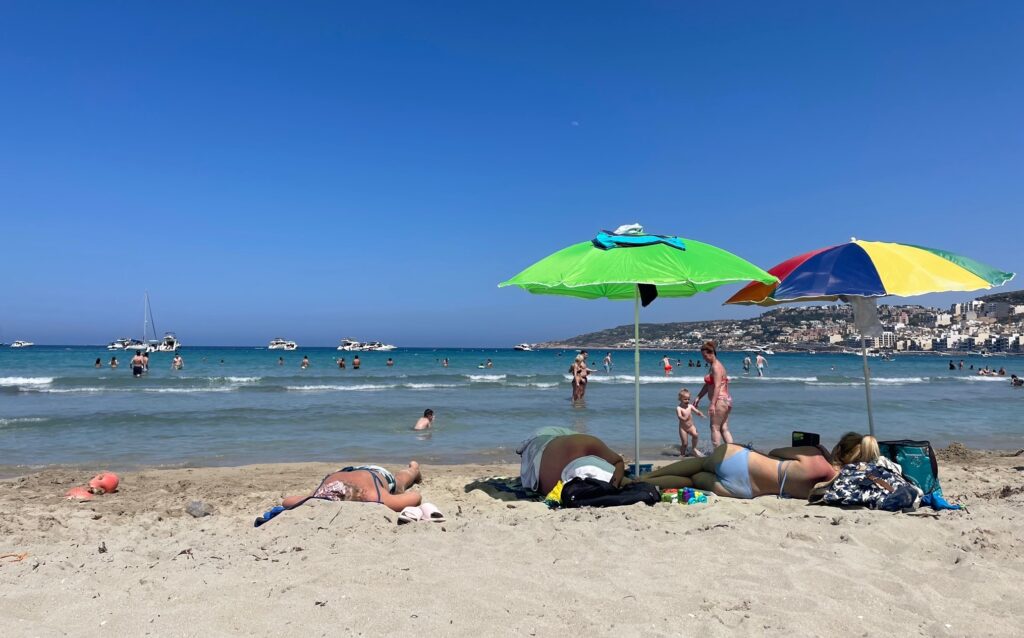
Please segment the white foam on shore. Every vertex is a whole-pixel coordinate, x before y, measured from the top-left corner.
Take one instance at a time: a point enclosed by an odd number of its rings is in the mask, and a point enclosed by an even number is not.
[[[0,377],[0,386],[11,386],[34,385],[46,385],[50,384],[54,381],[54,377]]]
[[[202,388],[143,388],[142,392],[157,393],[179,394],[202,393],[227,392],[237,391],[237,387],[230,387]]]
[[[257,383],[261,381],[263,377],[258,376],[254,377],[241,377],[230,376],[226,377],[214,377],[213,380],[224,380],[231,383],[246,384]]]
[[[414,390],[433,389],[454,388],[461,387],[459,384],[445,384],[423,383],[404,383],[401,387]]]
[[[516,383],[514,382],[507,385],[514,387],[536,388],[541,389],[546,389],[555,388],[561,385],[559,382],[528,382]]]
[[[649,384],[667,383],[671,384],[692,383],[703,383],[703,377],[679,376],[640,375],[640,383]],[[613,375],[593,374],[588,377],[588,383],[623,384],[631,384],[635,382],[635,377],[632,375]],[[572,377],[566,374],[562,377],[571,382]]]
[[[893,378],[881,377],[872,377],[871,380],[872,384],[876,383],[882,385],[888,384],[897,385],[924,383],[928,382],[928,378],[916,377],[897,377]]]
[[[1008,383],[1011,377],[1007,376],[994,376],[972,375],[974,376],[956,377],[946,377],[949,378],[957,378],[963,380],[969,381],[992,382]]]
[[[507,378],[507,374],[484,374],[474,375],[464,375],[472,382],[491,382],[502,381]]]

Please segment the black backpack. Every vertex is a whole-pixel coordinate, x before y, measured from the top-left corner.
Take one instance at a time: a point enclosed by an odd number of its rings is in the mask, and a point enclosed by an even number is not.
[[[660,502],[660,494],[657,487],[648,483],[636,482],[628,484],[620,488],[615,487],[608,482],[589,477],[587,478],[574,478],[564,485],[561,492],[561,505],[566,508],[591,507],[605,507],[630,505],[641,502],[650,505]]]

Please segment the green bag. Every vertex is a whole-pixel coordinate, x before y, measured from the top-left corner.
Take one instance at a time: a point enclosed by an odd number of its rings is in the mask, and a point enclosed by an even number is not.
[[[936,457],[930,442],[926,441],[904,440],[878,442],[881,455],[899,464],[902,468],[904,477],[922,490],[926,496],[935,492],[941,495],[941,488],[938,476],[938,466]]]

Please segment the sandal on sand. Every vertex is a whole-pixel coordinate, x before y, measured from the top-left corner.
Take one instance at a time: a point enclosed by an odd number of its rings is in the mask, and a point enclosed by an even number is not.
[[[420,507],[408,506],[401,511],[397,521],[399,525],[407,523],[418,522],[422,521],[424,515],[423,511]]]
[[[435,522],[441,523],[446,521],[444,516],[436,506],[430,503],[422,503],[420,507],[422,512],[424,521]]]

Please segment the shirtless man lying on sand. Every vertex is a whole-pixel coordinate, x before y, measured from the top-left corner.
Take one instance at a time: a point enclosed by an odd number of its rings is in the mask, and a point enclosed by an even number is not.
[[[394,474],[382,467],[374,465],[349,466],[326,476],[311,495],[299,495],[286,497],[282,503],[285,508],[290,509],[298,506],[310,498],[318,498],[334,501],[360,501],[384,504],[396,512],[401,512],[405,507],[421,505],[421,496],[419,492],[408,492],[408,488],[423,481],[417,461],[410,461],[407,467]]]
[[[563,473],[571,470],[570,465],[576,463],[599,468],[611,474],[610,484],[620,486],[623,482],[625,466],[622,456],[612,450],[601,440],[591,435],[579,434],[565,428],[544,428],[522,443],[516,452],[522,455],[521,480],[525,487],[543,494],[550,492],[560,480],[565,480]]]

